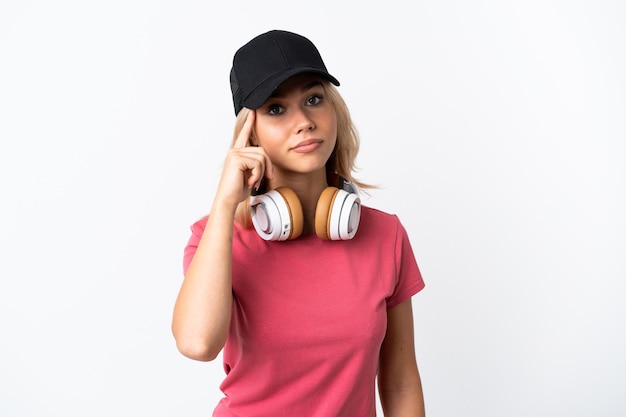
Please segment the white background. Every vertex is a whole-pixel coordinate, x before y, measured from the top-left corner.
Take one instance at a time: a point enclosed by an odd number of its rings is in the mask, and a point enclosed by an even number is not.
[[[2,1],[0,8],[0,407],[1,417],[60,416],[208,416],[220,396],[221,364],[193,362],[177,353],[170,331],[171,309],[182,278],[182,250],[189,235],[189,225],[208,212],[234,122],[228,77],[233,51],[257,34],[275,28],[297,31],[315,41],[349,105],[362,138],[359,178],[382,186],[365,203],[399,215],[408,230],[428,287],[414,298],[417,351],[429,416],[623,416],[626,412],[626,313],[622,304],[626,287],[626,4],[617,0],[471,1],[300,2],[202,1]]]

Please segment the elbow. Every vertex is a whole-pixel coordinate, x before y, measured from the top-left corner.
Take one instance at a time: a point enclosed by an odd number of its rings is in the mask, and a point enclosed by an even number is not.
[[[228,336],[228,322],[208,323],[210,324],[190,322],[175,316],[173,320],[171,329],[178,351],[184,356],[193,360],[205,362],[213,361],[218,356],[225,344]]]
[[[202,342],[195,342],[176,339],[176,346],[179,352],[184,356],[190,359],[205,362],[210,362],[217,358],[222,349],[223,344],[213,344]]]

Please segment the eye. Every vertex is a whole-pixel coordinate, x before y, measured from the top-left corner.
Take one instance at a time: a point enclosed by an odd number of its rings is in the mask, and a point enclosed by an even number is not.
[[[277,115],[283,113],[284,111],[283,107],[277,104],[272,104],[267,107],[267,113],[270,115]]]
[[[320,95],[317,94],[313,95],[307,99],[306,104],[309,105],[313,106],[319,104],[323,99],[324,98]]]

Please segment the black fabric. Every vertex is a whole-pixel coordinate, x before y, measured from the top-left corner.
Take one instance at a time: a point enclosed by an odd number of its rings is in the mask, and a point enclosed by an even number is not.
[[[244,107],[255,109],[260,107],[280,85],[283,81],[296,74],[307,72],[319,74],[327,79],[335,85],[339,86],[339,82],[336,78],[329,74],[318,50],[310,40],[300,35],[290,32],[279,30],[272,30],[256,37],[240,48],[235,54],[230,75],[230,79],[235,115]]]

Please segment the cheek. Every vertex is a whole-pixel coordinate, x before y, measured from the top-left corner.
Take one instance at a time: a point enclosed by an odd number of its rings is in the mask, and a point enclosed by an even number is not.
[[[256,138],[257,143],[265,152],[273,162],[274,162],[280,159],[280,151],[282,147],[281,144],[285,142],[284,133],[279,129],[266,127],[256,131]]]
[[[269,124],[264,124],[260,125],[258,123],[255,129],[256,136],[260,146],[270,146],[275,143],[279,142],[284,136],[284,129],[277,125]]]
[[[334,141],[336,144],[338,128],[336,116],[332,115],[334,116],[329,119],[328,127],[327,128],[329,135]]]

